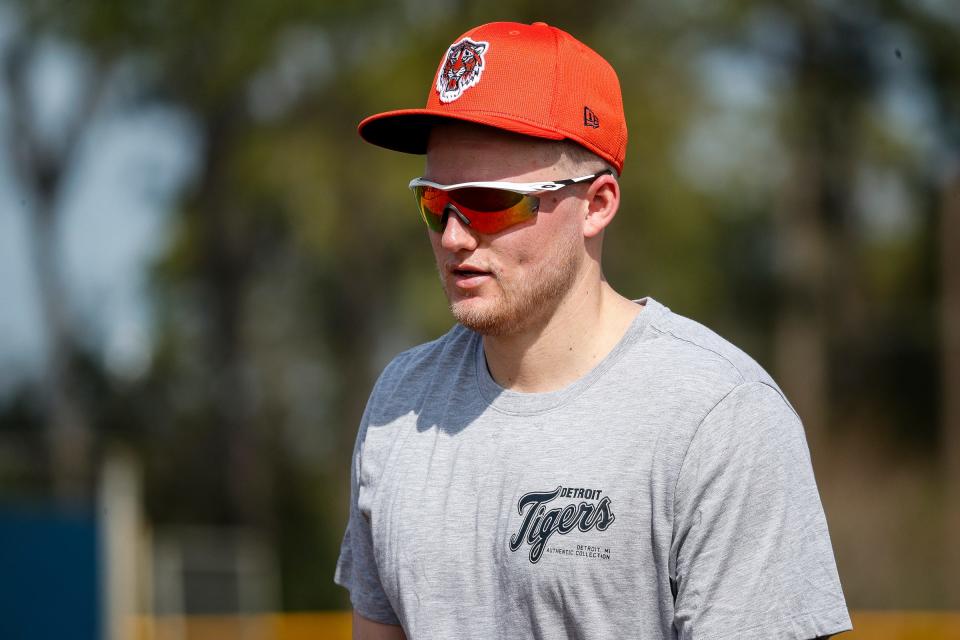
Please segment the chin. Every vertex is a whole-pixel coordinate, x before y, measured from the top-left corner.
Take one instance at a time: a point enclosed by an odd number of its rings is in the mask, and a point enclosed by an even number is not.
[[[482,335],[497,336],[509,334],[517,330],[518,326],[518,320],[515,314],[505,305],[490,301],[485,301],[474,298],[465,298],[450,301],[450,311],[458,323]]]
[[[527,305],[511,304],[507,301],[500,298],[492,300],[485,300],[477,298],[450,299],[450,311],[458,323],[484,336],[503,336],[519,333],[536,322],[544,308],[538,308]]]

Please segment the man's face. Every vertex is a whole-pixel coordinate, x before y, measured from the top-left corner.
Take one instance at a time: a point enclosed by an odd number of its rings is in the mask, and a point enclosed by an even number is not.
[[[540,196],[540,210],[535,218],[495,234],[480,234],[470,229],[454,216],[449,216],[443,233],[428,231],[440,277],[453,314],[458,322],[484,335],[510,335],[541,324],[549,319],[579,276],[585,255],[581,223],[587,207],[582,197],[586,185],[578,185]],[[474,181],[500,181],[523,182],[572,178],[562,162],[559,145],[501,133],[494,130],[464,125],[443,125],[435,128],[430,138],[425,178],[444,184]]]

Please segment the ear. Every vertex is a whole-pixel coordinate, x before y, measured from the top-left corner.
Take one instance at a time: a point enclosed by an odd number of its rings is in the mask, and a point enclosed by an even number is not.
[[[594,180],[588,189],[586,196],[588,206],[583,223],[583,233],[586,238],[592,238],[598,236],[612,221],[619,207],[620,197],[619,183],[616,178],[608,174],[601,176]]]

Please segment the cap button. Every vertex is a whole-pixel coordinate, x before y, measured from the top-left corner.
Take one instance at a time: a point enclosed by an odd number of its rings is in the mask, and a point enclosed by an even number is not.
[[[537,21],[539,22],[533,22],[531,26],[547,27],[550,26],[546,23]]]

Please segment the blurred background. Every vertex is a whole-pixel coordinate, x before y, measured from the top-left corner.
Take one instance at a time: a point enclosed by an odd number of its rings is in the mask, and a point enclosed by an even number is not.
[[[172,621],[168,637],[187,637],[175,621],[186,616],[330,611],[348,608],[348,596],[331,581],[347,512],[349,458],[358,421],[373,380],[394,353],[444,333],[451,322],[406,182],[422,171],[422,159],[364,145],[354,131],[361,117],[385,109],[422,105],[445,47],[470,26],[494,20],[545,21],[570,32],[609,59],[620,75],[630,132],[621,212],[606,240],[605,271],[614,288],[631,297],[650,296],[708,325],[752,354],[779,381],[804,420],[848,605],[857,610],[947,610],[960,608],[960,229],[960,11],[953,0],[768,2],[757,0],[573,2],[417,0],[233,0],[0,0],[0,637],[134,637],[121,621],[126,613]]]

